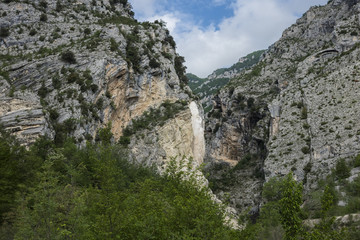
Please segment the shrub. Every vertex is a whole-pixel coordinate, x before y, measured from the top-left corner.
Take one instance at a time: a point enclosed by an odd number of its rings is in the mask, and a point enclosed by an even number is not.
[[[85,28],[84,33],[86,35],[92,34],[91,33],[91,29],[89,28]]]
[[[169,35],[165,37],[164,41],[170,44],[170,47],[171,45],[174,49],[176,46],[176,44],[172,36],[170,35]]]
[[[138,51],[137,47],[136,47],[129,42],[126,48],[126,58],[128,63],[131,63],[133,68],[135,72],[140,72],[140,66],[141,58],[138,52]]]
[[[347,165],[345,159],[342,158],[337,161],[335,168],[335,172],[336,176],[340,179],[344,179],[350,177],[350,169]]]
[[[119,3],[123,5],[126,5],[127,4],[127,0],[111,0],[109,1],[110,5],[114,5]]]
[[[355,167],[360,167],[360,154],[359,154],[355,157],[354,162],[354,167],[357,168]]]
[[[57,0],[56,4],[56,8],[54,9],[58,12],[61,12],[63,8],[62,4],[61,4],[60,0]]]
[[[13,86],[12,85],[9,91],[9,97],[14,97],[15,87]]]
[[[184,57],[180,56],[176,56],[175,59],[175,69],[180,81],[180,83],[186,84],[188,83],[188,79],[185,74],[186,70],[186,66],[185,66],[182,64],[186,62],[185,61]]]
[[[61,84],[60,77],[58,74],[55,74],[52,78],[52,82],[54,89],[59,89],[61,88]]]
[[[269,181],[265,183],[263,188],[262,195],[265,200],[269,202],[272,201],[278,201],[282,198],[282,194],[284,189],[284,182],[281,178],[277,177],[274,177],[269,179]]]
[[[0,27],[0,37],[5,38],[9,36],[10,34],[9,28],[7,27]]]
[[[121,136],[118,142],[120,145],[126,146],[130,144],[130,137],[128,136]]]
[[[119,46],[117,42],[116,42],[114,38],[110,38],[110,50],[114,52],[118,50]]]
[[[247,104],[248,108],[252,108],[254,105],[255,99],[251,97],[248,99],[247,100]]]
[[[48,19],[46,14],[44,13],[40,15],[40,21],[44,22],[48,21],[46,20]]]
[[[48,3],[47,2],[43,0],[44,1],[41,1],[39,2],[39,6],[45,9],[48,7]]]
[[[73,83],[79,81],[80,77],[78,73],[76,72],[72,72],[68,75],[67,80],[68,83]]]
[[[149,63],[149,66],[152,68],[159,68],[161,66],[159,62],[158,62],[153,58],[152,58]]]
[[[301,111],[301,119],[307,119],[307,108],[304,106]]]
[[[77,63],[76,62],[76,59],[74,53],[71,51],[67,51],[61,54],[61,60],[68,63],[73,64]]]
[[[162,55],[166,58],[170,60],[172,60],[172,56],[173,58],[172,54],[165,52],[161,52]]]
[[[98,89],[98,86],[95,84],[91,84],[90,88],[94,94],[95,93],[96,93]]]
[[[220,119],[222,115],[220,111],[213,111],[212,116],[213,118]]]
[[[42,98],[45,98],[48,92],[48,89],[46,87],[44,82],[43,81],[42,85],[38,91],[38,95]]]
[[[250,166],[254,166],[257,157],[256,155],[246,154],[246,155],[241,158],[241,159],[235,166],[232,170],[234,171],[241,170]]]
[[[99,129],[95,138],[95,141],[100,141],[104,144],[110,144],[113,137],[113,135],[111,131],[111,122],[109,122],[105,128],[103,128]]]
[[[106,97],[110,99],[112,97],[110,92],[107,90],[105,94]]]
[[[99,98],[96,103],[96,105],[97,109],[101,110],[103,108],[103,104],[104,102],[103,98]]]
[[[56,121],[60,115],[56,109],[49,109],[49,114],[50,118],[52,121]]]
[[[213,133],[215,133],[219,130],[220,126],[220,123],[216,123],[214,130],[213,128]]]
[[[30,36],[33,36],[37,34],[37,31],[35,29],[31,29],[29,33]]]
[[[304,154],[309,154],[310,152],[310,148],[306,146],[304,147],[302,147],[301,150]]]

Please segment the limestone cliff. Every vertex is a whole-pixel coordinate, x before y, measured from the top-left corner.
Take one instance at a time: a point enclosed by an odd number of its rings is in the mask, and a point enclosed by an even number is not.
[[[184,158],[193,160],[194,166],[198,167],[202,164],[205,153],[204,124],[202,110],[202,108],[192,101],[189,105],[185,105],[184,107],[179,109],[178,113],[172,118],[164,122],[164,124],[158,124],[156,123],[148,129],[144,129],[131,136],[131,141],[129,147],[131,150],[131,154],[134,160],[147,165],[151,165],[156,164],[159,168],[164,167],[172,159],[176,158],[180,160]]]
[[[359,97],[359,89],[360,19],[360,1],[338,0],[330,2],[324,6],[315,6],[308,11],[293,25],[285,30],[280,40],[273,44],[266,52],[263,59],[255,66],[234,79],[213,99],[214,105],[206,124],[207,149],[207,161],[209,162],[210,180],[216,193],[220,196],[229,196],[232,205],[242,209],[259,205],[261,201],[261,189],[264,181],[274,176],[282,176],[293,170],[299,181],[303,181],[306,191],[317,188],[317,182],[330,173],[339,159],[345,158],[350,166],[353,158],[360,152]],[[351,171],[351,178],[359,174],[360,169],[355,167]]]
[[[33,142],[39,135],[46,135],[60,142],[67,136],[73,137],[81,145],[87,140],[95,140],[98,129],[105,126],[111,121],[115,141],[121,136],[124,128],[134,119],[150,108],[158,107],[163,101],[189,100],[183,80],[178,77],[182,69],[174,65],[175,59],[180,58],[175,51],[175,42],[161,22],[150,23],[148,22],[140,23],[135,20],[129,4],[125,1],[91,1],[87,0],[73,1],[1,1],[0,6],[1,11],[0,62],[0,121],[3,126],[15,134],[26,144]]]

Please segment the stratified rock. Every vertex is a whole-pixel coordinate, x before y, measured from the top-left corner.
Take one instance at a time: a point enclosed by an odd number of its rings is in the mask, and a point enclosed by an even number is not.
[[[360,52],[360,36],[359,27],[360,5],[359,1],[330,1],[327,5],[311,7],[294,25],[285,30],[281,38],[268,49],[259,63],[230,82],[214,99],[214,106],[207,121],[207,158],[211,165],[212,181],[216,186],[215,192],[221,195],[229,195],[233,206],[243,209],[248,206],[255,206],[261,203],[261,189],[264,182],[274,176],[282,176],[292,171],[299,181],[304,181],[306,191],[316,188],[318,180],[327,176],[340,158],[345,158],[349,161],[360,152],[360,112],[359,108],[360,70],[359,60]]]

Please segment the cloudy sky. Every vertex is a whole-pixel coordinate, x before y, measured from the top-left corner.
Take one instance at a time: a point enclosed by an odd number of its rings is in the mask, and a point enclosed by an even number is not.
[[[327,0],[128,0],[132,4],[136,19],[143,21],[152,21],[161,19],[167,23],[167,27],[175,39],[177,46],[177,51],[180,55],[184,56],[186,61],[187,71],[195,74],[201,77],[205,77],[213,72],[213,70],[223,67],[229,67],[241,57],[256,50],[265,49],[281,37],[281,32],[295,22],[310,6],[327,4]]]

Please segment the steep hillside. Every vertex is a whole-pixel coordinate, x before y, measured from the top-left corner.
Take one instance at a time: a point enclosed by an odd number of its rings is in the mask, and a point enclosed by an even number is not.
[[[60,144],[68,137],[72,137],[81,145],[97,139],[97,131],[110,123],[115,142],[122,136],[126,127],[133,124],[133,120],[152,109],[159,109],[164,102],[170,105],[177,101],[181,101],[182,108],[177,111],[167,112],[166,120],[174,118],[176,114],[184,110],[189,111],[190,100],[183,65],[184,59],[176,54],[174,41],[169,32],[161,23],[137,22],[133,17],[130,5],[126,1],[60,1],[1,1],[0,6],[1,11],[0,72],[0,122],[6,130],[12,131],[25,145],[33,142],[41,135],[46,135]],[[127,134],[125,144],[129,143],[133,134]],[[191,122],[191,115],[185,121]]]
[[[360,165],[356,157],[360,152],[359,98],[360,82],[359,60],[360,50],[360,6],[359,1],[347,0],[330,1],[326,6],[314,6],[293,25],[285,30],[280,40],[271,46],[257,65],[234,78],[213,99],[215,104],[206,122],[207,160],[210,164],[210,180],[213,190],[224,199],[230,196],[230,203],[239,209],[257,208],[262,200],[261,193],[264,182],[275,176],[283,176],[292,171],[298,180],[302,181],[308,196],[304,206],[316,209],[320,201],[318,193],[323,191],[325,183],[332,186],[338,197],[336,204],[341,211],[356,212],[358,208],[351,209],[351,205],[360,200],[348,190],[342,179],[346,179],[350,185],[359,174]]]
[[[229,68],[222,68],[216,70],[206,78],[200,78],[195,75],[190,73],[186,74],[189,80],[189,86],[193,92],[195,94],[199,96],[202,103],[206,113],[210,110],[212,105],[211,98],[217,91],[226,85],[232,77],[233,78],[241,73],[241,72],[259,62],[261,56],[264,52],[264,50],[261,50],[251,53],[244,57],[240,58],[238,62],[234,64]]]

